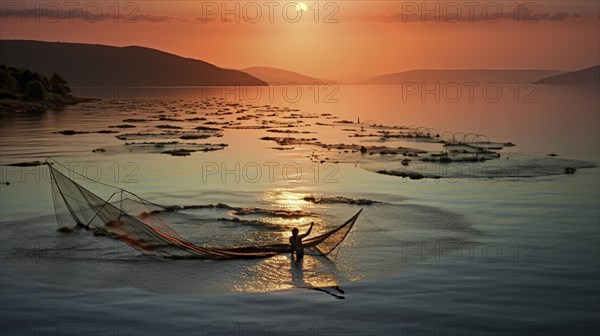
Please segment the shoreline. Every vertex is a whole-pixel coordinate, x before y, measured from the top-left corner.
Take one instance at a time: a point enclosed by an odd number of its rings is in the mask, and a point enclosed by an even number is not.
[[[35,102],[22,100],[6,99],[0,99],[0,116],[5,115],[19,113],[42,113],[52,109],[59,109],[79,104],[81,103],[97,101],[100,99],[75,97],[71,97],[67,100],[62,102],[39,101]]]

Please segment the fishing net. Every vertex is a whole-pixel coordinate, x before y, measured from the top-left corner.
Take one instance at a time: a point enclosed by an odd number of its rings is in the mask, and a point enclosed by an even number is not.
[[[48,163],[52,184],[52,191],[57,221],[61,227],[76,225],[92,230],[94,234],[114,236],[133,248],[144,254],[173,258],[191,258],[214,259],[245,258],[267,257],[279,253],[291,252],[291,246],[286,243],[274,243],[257,246],[203,247],[192,243],[179,235],[160,214],[168,213],[182,218],[186,216],[177,212],[178,208],[162,206],[144,199],[126,190],[91,180],[57,163]],[[343,224],[318,236],[307,238],[304,242],[304,246],[323,255],[327,255],[337,248],[351,230],[362,210]],[[74,180],[76,175],[89,185],[103,191],[104,197],[98,195]]]

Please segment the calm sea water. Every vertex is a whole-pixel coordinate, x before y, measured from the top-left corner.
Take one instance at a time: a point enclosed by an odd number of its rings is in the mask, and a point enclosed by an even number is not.
[[[94,132],[120,123],[127,118],[143,118],[161,109],[176,115],[194,108],[186,104],[211,96],[245,104],[287,107],[315,114],[329,113],[348,120],[434,128],[439,132],[475,132],[496,141],[512,141],[518,146],[503,150],[504,155],[557,153],[559,157],[599,163],[599,104],[596,90],[572,87],[504,88],[498,99],[479,93],[459,99],[447,92],[437,95],[407,95],[401,87],[309,87],[276,89],[219,91],[198,88],[115,90],[102,92],[102,96],[115,101],[81,105],[38,115],[4,116],[0,125],[2,164],[53,157],[94,179],[119,186],[160,204],[207,204],[221,202],[237,206],[311,211],[313,217],[295,222],[273,218],[273,225],[302,226],[314,219],[321,228],[343,222],[361,207],[348,204],[313,204],[302,199],[308,195],[365,198],[383,203],[365,207],[355,230],[333,261],[309,255],[301,266],[291,263],[287,255],[261,260],[216,262],[164,260],[140,256],[122,243],[82,232],[67,236],[58,232],[46,169],[3,167],[1,187],[1,312],[2,334],[70,335],[75,334],[118,335],[186,334],[229,335],[329,335],[356,334],[439,335],[572,335],[596,334],[599,327],[599,206],[600,184],[598,168],[580,169],[575,175],[503,179],[451,179],[415,181],[376,174],[349,163],[326,169],[307,160],[310,150],[276,151],[273,143],[260,141],[263,130],[226,130],[223,137],[205,142],[229,144],[225,150],[180,157],[125,150],[114,134],[85,134],[66,136],[54,132],[69,129]],[[197,225],[174,225],[184,236],[200,240],[205,232],[230,234],[246,228],[226,223],[214,224],[214,219],[228,216],[218,210],[193,214],[203,218]],[[280,166],[297,162],[303,174],[292,180],[281,177],[280,171],[270,180],[266,168],[259,179],[236,170],[236,165],[276,163]],[[332,131],[313,135],[328,144],[349,141],[341,133]],[[220,168],[217,174],[206,174],[207,164]],[[106,153],[91,153],[102,146]]]

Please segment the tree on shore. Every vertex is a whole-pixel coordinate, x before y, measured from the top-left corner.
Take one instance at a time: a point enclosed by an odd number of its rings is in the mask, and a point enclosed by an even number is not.
[[[47,100],[59,103],[72,99],[71,90],[67,85],[67,81],[58,74],[55,73],[49,78],[40,73],[34,72],[28,69],[9,67],[5,65],[0,65],[0,99],[7,99],[33,101]]]
[[[25,92],[24,96],[25,100],[32,101],[37,101],[44,100],[45,96],[45,90],[44,85],[39,81],[37,80],[33,80],[26,83]]]
[[[65,97],[71,94],[71,90],[67,85],[67,81],[62,78],[59,74],[55,73],[51,76],[50,81],[50,86],[49,91],[53,93],[57,94],[63,97]]]

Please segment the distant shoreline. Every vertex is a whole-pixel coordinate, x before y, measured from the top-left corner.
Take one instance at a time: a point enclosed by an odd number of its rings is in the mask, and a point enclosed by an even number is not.
[[[0,114],[14,113],[43,112],[49,109],[54,109],[83,102],[93,100],[88,98],[81,98],[73,95],[67,81],[58,74],[54,72],[50,77],[37,72],[32,71],[26,68],[18,68],[7,66],[3,64],[0,67]]]
[[[99,100],[91,98],[71,97],[68,101],[61,102],[39,101],[35,102],[11,99],[0,99],[0,115],[14,114],[19,113],[42,113],[52,109],[58,109],[85,102],[89,102]]]

